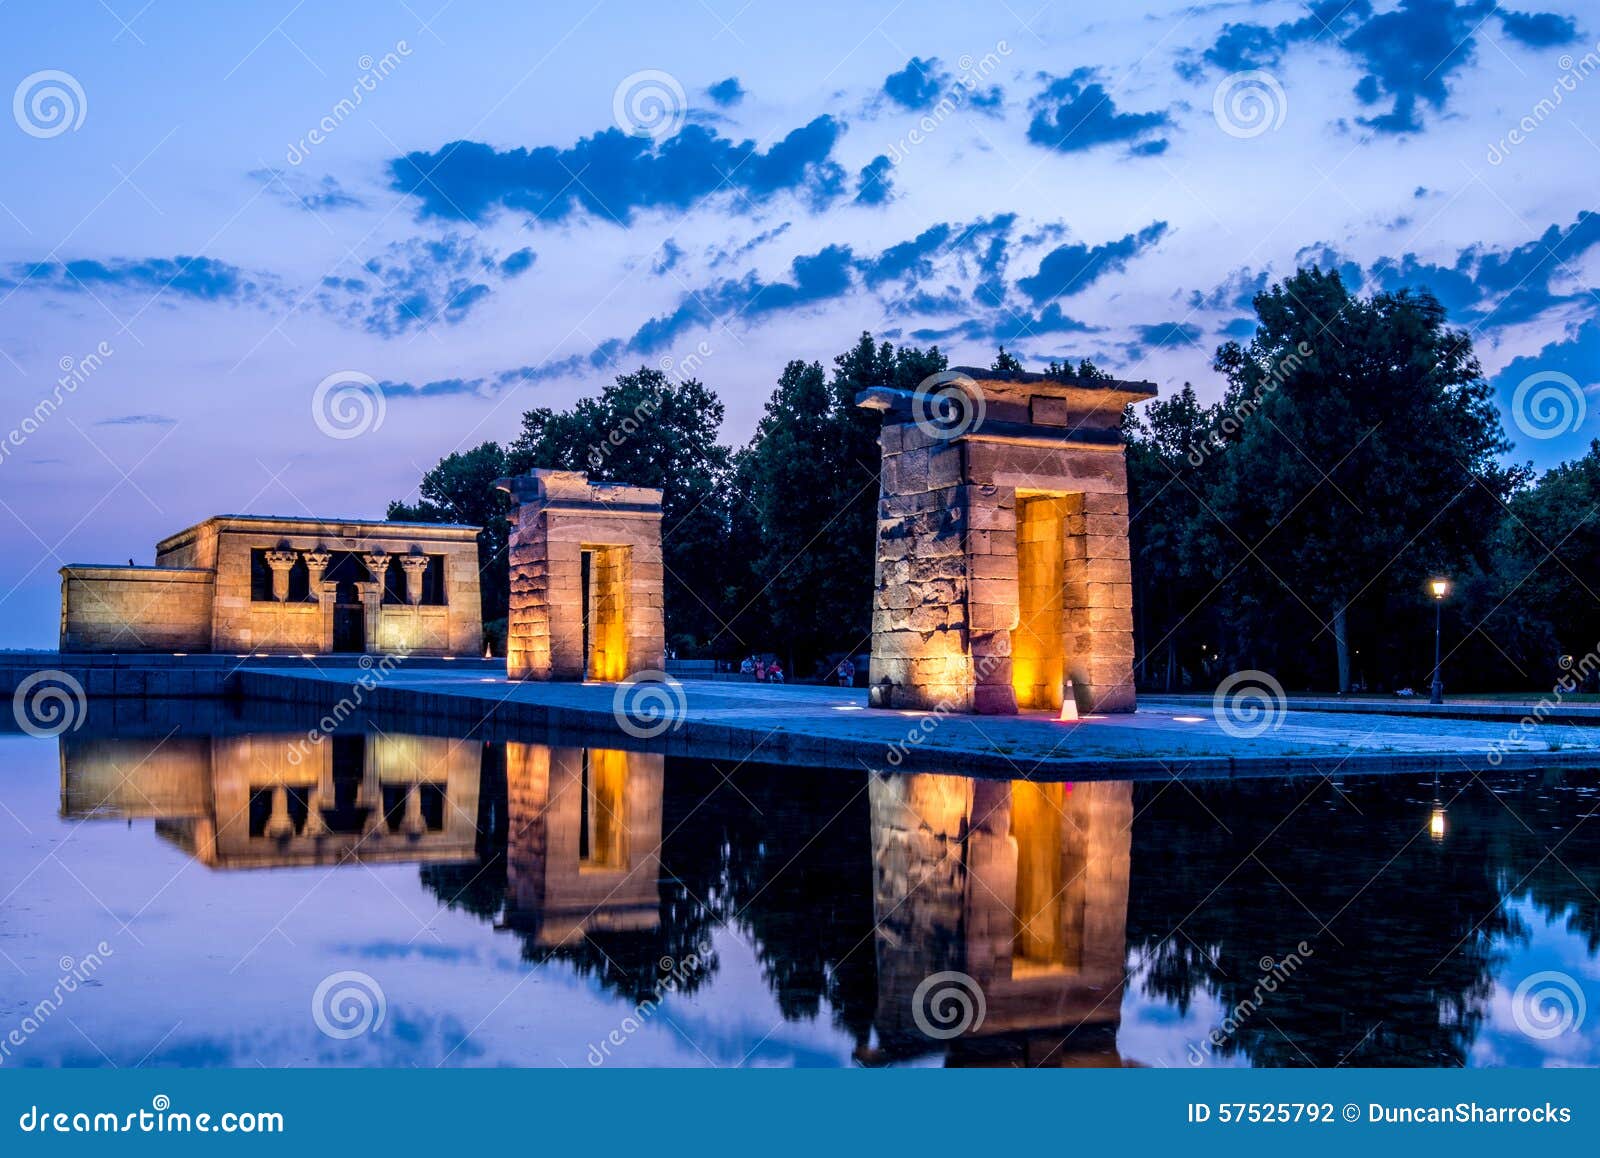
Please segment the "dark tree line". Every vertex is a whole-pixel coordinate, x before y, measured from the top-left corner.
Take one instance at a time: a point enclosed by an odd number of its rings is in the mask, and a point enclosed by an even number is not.
[[[1352,295],[1335,274],[1310,268],[1257,295],[1255,338],[1221,345],[1211,364],[1226,384],[1223,399],[1207,406],[1189,385],[1126,416],[1139,683],[1149,688],[1203,688],[1242,667],[1270,670],[1292,688],[1425,688],[1431,675],[1433,615],[1424,581],[1440,573],[1454,584],[1445,608],[1446,680],[1454,690],[1548,687],[1563,672],[1559,657],[1585,654],[1600,644],[1600,579],[1592,578],[1600,545],[1600,447],[1540,477],[1505,460],[1511,448],[1467,334],[1450,326],[1440,303],[1426,290]],[[896,347],[865,333],[830,364],[793,360],[783,370],[750,442],[736,450],[718,442],[724,405],[706,384],[643,366],[565,411],[528,410],[516,439],[449,455],[423,477],[417,501],[391,503],[389,518],[481,524],[484,616],[492,638],[503,630],[507,595],[505,498],[491,488],[494,478],[543,467],[588,471],[592,478],[663,488],[668,642],[680,656],[735,657],[776,651],[800,677],[869,643],[878,465],[877,416],[854,406],[855,395],[872,385],[910,389],[948,364],[939,348]],[[1104,376],[1087,361],[1039,367],[1054,376]],[[992,368],[1015,373],[1023,364],[1002,347]]]

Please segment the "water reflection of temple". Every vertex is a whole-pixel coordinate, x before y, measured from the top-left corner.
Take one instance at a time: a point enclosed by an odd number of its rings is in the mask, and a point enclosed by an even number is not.
[[[327,736],[313,743],[302,733],[127,738],[61,737],[62,814],[70,818],[154,819],[157,833],[213,868],[257,868],[337,864],[349,860],[367,863],[460,861],[475,858],[482,744],[473,740],[379,733]]]
[[[510,742],[506,746],[507,821],[506,904],[501,923],[527,936],[530,947],[553,948],[596,933],[652,931],[659,927],[664,756],[657,754]]]
[[[870,786],[878,988],[875,1049],[858,1051],[863,1060],[880,1062],[943,1049],[951,1064],[1121,1065],[1115,1042],[1121,1008],[1129,882],[1132,791],[1130,783],[1076,784],[984,781],[941,775],[874,776]],[[962,1019],[940,1022],[928,1006],[939,992],[927,980],[946,971],[967,975],[981,994],[983,1014],[953,1039],[940,1037]]]

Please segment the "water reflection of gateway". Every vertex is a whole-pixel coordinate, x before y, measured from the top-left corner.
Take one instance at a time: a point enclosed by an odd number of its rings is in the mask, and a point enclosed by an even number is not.
[[[952,775],[874,776],[870,784],[878,977],[877,1050],[860,1056],[875,1063],[946,1048],[951,1063],[1120,1064],[1115,1045],[1124,977],[1133,791],[1128,783],[1057,784],[971,780]],[[983,1019],[949,1041],[939,1035],[962,1019],[942,1024],[930,1017],[929,1002],[937,999],[939,982],[927,986],[928,979],[945,972],[965,974],[982,994]]]
[[[336,735],[310,745],[302,732],[207,737],[131,738],[61,738],[62,814],[70,818],[155,819],[157,832],[212,868],[255,868],[335,864],[348,860],[370,863],[463,861],[475,859],[482,744],[478,742],[412,735]]]
[[[652,931],[660,925],[660,870],[664,760],[663,755],[594,748],[571,748],[512,742],[505,745],[508,813],[506,926],[531,935],[531,944],[553,948],[594,932]]]

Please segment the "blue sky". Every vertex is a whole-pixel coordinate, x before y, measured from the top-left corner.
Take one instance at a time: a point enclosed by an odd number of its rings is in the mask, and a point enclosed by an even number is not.
[[[0,6],[0,62],[13,110],[0,129],[0,646],[50,646],[62,562],[150,560],[155,539],[216,512],[377,516],[445,452],[512,436],[522,409],[568,404],[629,367],[691,363],[728,404],[727,439],[743,442],[787,359],[831,357],[862,331],[947,349],[956,363],[988,363],[1000,340],[1029,362],[1088,355],[1118,375],[1221,392],[1209,360],[1218,341],[1248,332],[1249,294],[1311,260],[1335,266],[1364,288],[1429,285],[1467,329],[1506,406],[1530,375],[1566,375],[1584,392],[1547,439],[1511,427],[1518,459],[1551,465],[1600,433],[1593,396],[1600,356],[1600,218],[1590,218],[1600,154],[1600,22],[1571,0],[1515,8],[1455,0],[1120,5],[879,2],[483,5],[433,0],[339,4],[11,3]],[[378,382],[382,412],[332,436],[319,382]]]

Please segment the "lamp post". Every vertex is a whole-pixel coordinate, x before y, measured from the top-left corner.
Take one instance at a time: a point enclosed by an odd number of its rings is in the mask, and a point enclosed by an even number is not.
[[[1443,704],[1443,686],[1441,676],[1441,632],[1442,604],[1449,590],[1449,581],[1443,578],[1430,579],[1428,586],[1434,600],[1436,609],[1435,658],[1430,700],[1430,704]]]

